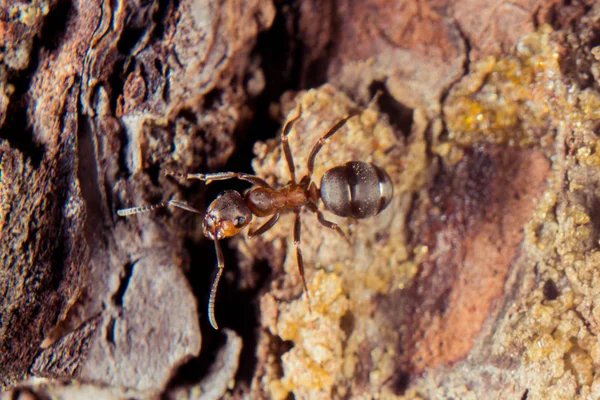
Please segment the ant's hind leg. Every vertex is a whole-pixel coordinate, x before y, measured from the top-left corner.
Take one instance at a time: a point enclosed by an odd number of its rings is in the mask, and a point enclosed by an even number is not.
[[[181,173],[170,171],[166,171],[165,174],[166,176],[170,176],[187,179],[196,179],[204,181],[208,184],[214,181],[226,180],[231,179],[238,179],[246,181],[256,186],[271,188],[271,186],[263,179],[257,176],[249,174],[236,172],[223,172],[203,174],[199,173],[195,174],[191,173]]]
[[[330,221],[326,220],[322,212],[318,210],[316,212],[318,220],[322,225],[328,228],[336,231],[348,244],[349,245],[351,245],[349,238],[347,236],[340,227],[336,224]]]
[[[306,282],[305,275],[303,259],[301,247],[301,224],[300,213],[299,209],[296,213],[296,217],[294,225],[294,244],[296,248],[297,261],[299,273],[301,278],[304,290],[307,300],[309,312],[312,312],[311,305],[310,297],[308,289]]]
[[[324,226],[335,231],[350,245],[351,245],[348,237],[338,225],[330,221],[326,220],[323,214],[317,207],[317,206],[312,203],[308,203],[307,206],[308,209],[313,212],[316,213],[318,221]]]

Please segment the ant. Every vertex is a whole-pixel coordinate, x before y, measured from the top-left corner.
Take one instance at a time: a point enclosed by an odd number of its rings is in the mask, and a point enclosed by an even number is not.
[[[301,246],[301,211],[304,207],[316,214],[318,221],[324,226],[337,232],[348,242],[348,238],[337,224],[327,220],[318,208],[319,199],[323,202],[326,209],[338,216],[358,219],[367,218],[378,214],[388,206],[393,196],[393,186],[389,175],[381,168],[371,163],[354,161],[327,170],[322,177],[320,189],[311,179],[317,154],[328,140],[343,127],[348,120],[359,114],[357,110],[352,111],[329,129],[314,145],[307,161],[308,173],[298,182],[296,178],[295,168],[288,137],[293,125],[301,116],[301,110],[299,105],[296,116],[286,122],[281,134],[281,144],[291,178],[288,184],[280,188],[274,188],[263,179],[254,175],[236,172],[222,172],[205,174],[179,173],[168,171],[164,175],[188,179],[198,179],[208,183],[219,180],[238,179],[246,181],[253,185],[243,196],[235,190],[225,190],[209,205],[208,210],[204,213],[203,230],[204,235],[215,243],[218,269],[210,291],[208,307],[208,316],[212,328],[218,329],[214,311],[217,288],[224,268],[224,257],[219,241],[239,234],[252,220],[253,216],[260,217],[270,216],[269,220],[256,229],[249,230],[248,237],[252,238],[263,234],[270,229],[278,222],[281,212],[291,209],[295,214],[293,236],[296,252],[298,269],[307,298],[309,311],[311,310],[309,292],[306,284]],[[176,200],[170,200],[158,204],[117,210],[118,216],[126,216],[145,212],[168,206],[177,207],[201,215],[202,212]]]

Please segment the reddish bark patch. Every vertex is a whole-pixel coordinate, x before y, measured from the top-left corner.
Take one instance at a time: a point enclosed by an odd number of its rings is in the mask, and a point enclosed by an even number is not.
[[[390,302],[384,309],[395,310],[395,315],[390,317],[398,323],[398,329],[402,333],[400,370],[411,375],[418,374],[426,369],[453,363],[464,358],[470,351],[486,319],[496,311],[504,292],[505,282],[513,261],[518,255],[523,236],[523,227],[530,219],[539,198],[543,194],[545,180],[551,164],[540,151],[496,147],[469,152],[455,168],[441,170],[431,190],[429,200],[419,202],[416,206],[412,226],[415,233],[415,243],[429,246],[429,258],[421,264],[419,276],[414,286],[391,297]]]
[[[556,1],[536,0],[516,0],[506,3],[490,0],[464,0],[459,2],[447,0],[427,1],[349,0],[338,0],[333,7],[329,2],[307,0],[300,2],[299,35],[303,43],[302,82],[306,83],[317,75],[319,81],[335,76],[348,64],[373,58],[384,59],[391,57],[398,51],[409,52],[413,57],[397,59],[390,63],[389,76],[399,73],[405,78],[413,73],[415,68],[424,69],[432,73],[439,73],[435,65],[442,60],[447,60],[447,71],[441,75],[452,74],[454,61],[460,58],[464,49],[461,43],[467,41],[470,61],[477,61],[491,54],[495,55],[511,50],[524,35],[535,30],[535,24],[549,21],[560,7],[551,5]]]

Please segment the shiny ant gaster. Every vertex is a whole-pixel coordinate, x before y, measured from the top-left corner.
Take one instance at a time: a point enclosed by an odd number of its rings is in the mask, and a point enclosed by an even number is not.
[[[219,329],[214,314],[214,308],[217,289],[224,267],[224,259],[219,240],[237,235],[249,224],[254,216],[271,218],[257,229],[248,231],[248,237],[253,238],[266,232],[277,223],[282,211],[291,210],[295,212],[295,219],[293,235],[296,251],[298,268],[310,311],[310,299],[304,272],[304,266],[301,248],[301,226],[300,211],[305,207],[316,214],[319,222],[326,227],[334,230],[347,240],[346,236],[338,225],[326,219],[318,208],[319,200],[323,201],[325,208],[338,216],[358,219],[370,217],[378,214],[388,206],[393,196],[393,186],[389,175],[381,168],[371,163],[354,161],[327,170],[322,177],[319,189],[311,179],[316,156],[325,143],[351,118],[359,114],[355,110],[339,121],[324,135],[314,145],[307,161],[308,173],[297,183],[295,169],[288,137],[294,122],[301,117],[299,107],[297,115],[286,123],[281,133],[281,144],[291,177],[290,183],[280,188],[272,188],[263,178],[245,173],[226,172],[201,174],[166,172],[166,175],[190,179],[199,179],[208,183],[218,180],[239,179],[249,182],[253,185],[242,198],[239,192],[232,190],[223,191],[210,205],[204,215],[203,226],[204,235],[215,242],[218,269],[211,288],[208,307],[209,320],[214,329]],[[124,216],[141,213],[168,206],[173,206],[198,214],[202,212],[176,200],[170,200],[159,204],[118,210],[117,215]]]

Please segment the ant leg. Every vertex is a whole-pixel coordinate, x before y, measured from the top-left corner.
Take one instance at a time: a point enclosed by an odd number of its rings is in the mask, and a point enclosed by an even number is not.
[[[287,121],[282,130],[281,137],[281,143],[291,177],[291,181],[295,183],[296,181],[295,172],[295,168],[288,137],[290,131],[295,121],[299,119],[301,115],[301,108],[299,103],[296,108],[298,110],[296,116],[291,119]]]
[[[319,222],[324,226],[330,229],[335,230],[350,246],[351,244],[349,239],[347,236],[338,225],[330,221],[326,220],[322,212],[321,211],[317,211],[317,217]]]
[[[259,229],[249,231],[248,233],[248,237],[251,238],[261,235],[270,229],[278,222],[279,218],[279,213],[275,213],[269,220],[258,228]]]
[[[338,225],[328,220],[326,220],[322,212],[318,209],[316,205],[312,203],[308,203],[307,206],[308,209],[316,214],[319,222],[324,226],[328,228],[336,231],[350,246],[351,244],[348,237]]]
[[[296,248],[297,261],[299,273],[300,274],[304,290],[307,299],[309,312],[312,312],[311,305],[310,297],[308,289],[305,278],[304,266],[301,247],[301,227],[300,210],[296,210],[296,217],[294,227],[294,244]]]
[[[215,248],[217,256],[217,265],[218,269],[214,278],[209,297],[208,308],[208,313],[209,321],[211,325],[215,330],[219,329],[215,316],[215,304],[218,285],[224,268],[224,259],[222,250],[219,241],[215,239]]]
[[[308,170],[308,176],[311,176],[314,168],[314,164],[315,160],[317,154],[331,136],[338,132],[343,125],[350,119],[355,116],[359,114],[359,110],[352,110],[347,116],[339,121],[324,135],[316,142],[308,158],[307,164]]]
[[[189,206],[185,203],[174,200],[168,200],[170,201],[162,202],[157,204],[144,206],[135,207],[117,210],[117,214],[120,216],[128,216],[132,215],[151,211],[168,206],[172,206],[183,209],[187,211],[202,215],[205,214],[204,213],[194,208]]]
[[[218,181],[232,179],[238,179],[246,181],[256,186],[271,188],[271,187],[266,181],[261,178],[257,176],[244,173],[228,172],[223,172],[204,174],[199,173],[195,174],[189,173],[181,173],[170,171],[166,171],[165,174],[166,176],[170,176],[187,179],[196,179],[204,181],[208,184],[214,181]]]

